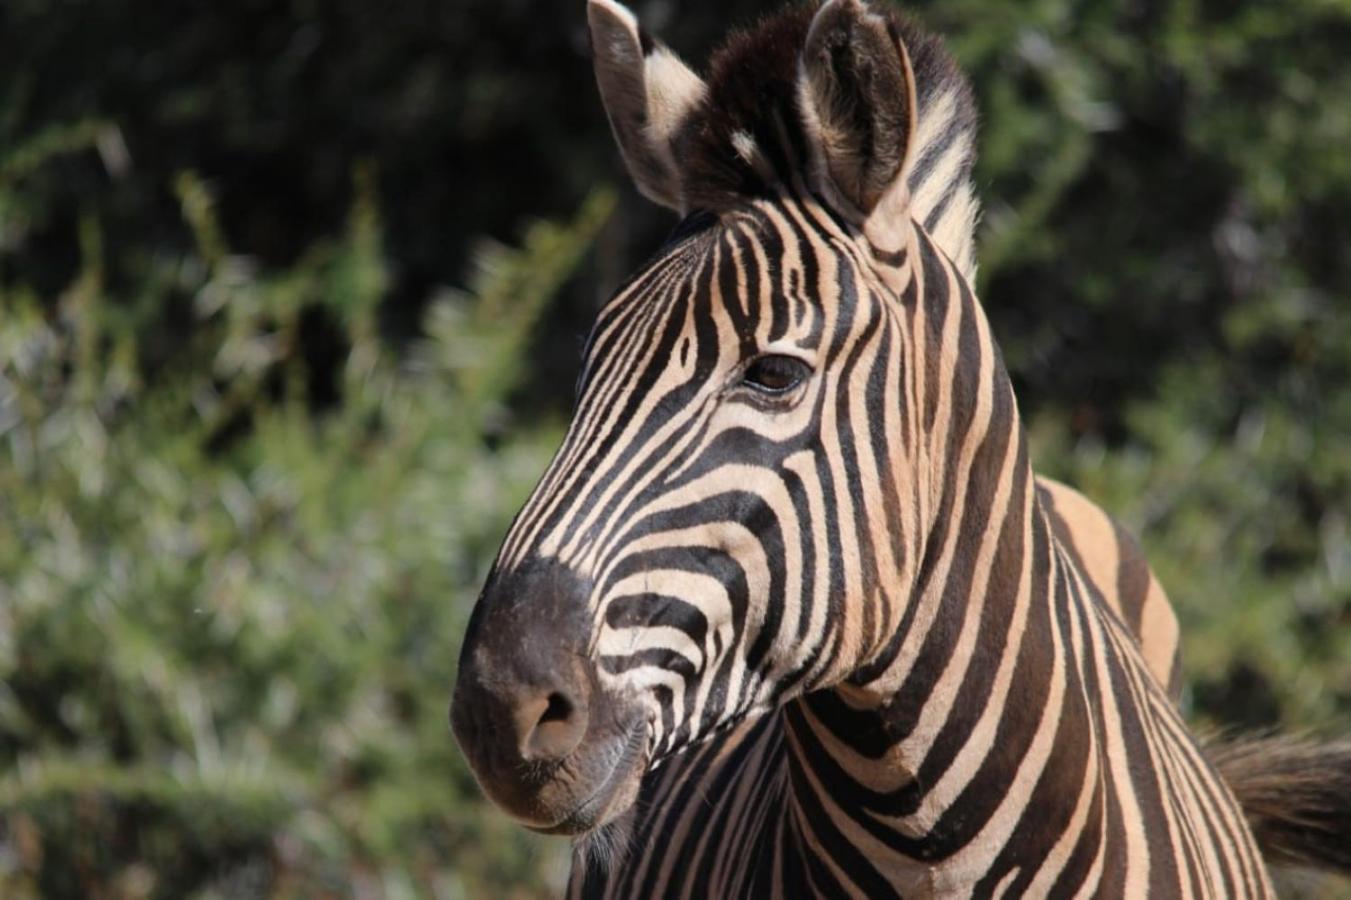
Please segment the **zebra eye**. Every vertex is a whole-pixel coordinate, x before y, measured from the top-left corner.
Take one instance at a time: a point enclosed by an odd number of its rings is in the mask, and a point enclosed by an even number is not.
[[[806,363],[796,358],[783,355],[766,355],[758,358],[751,362],[743,374],[743,383],[758,391],[769,394],[783,394],[797,387],[809,376],[810,370]]]

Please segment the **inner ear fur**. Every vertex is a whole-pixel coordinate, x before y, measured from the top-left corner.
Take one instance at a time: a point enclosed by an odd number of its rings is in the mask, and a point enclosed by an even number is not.
[[[916,90],[908,53],[894,26],[884,17],[871,12],[860,0],[828,0],[815,15],[802,51],[799,84],[800,105],[821,188],[838,196],[862,220],[866,220],[890,192],[888,205],[895,205],[897,192],[903,192],[911,139],[916,130]]]
[[[673,144],[683,124],[707,94],[707,85],[668,48],[646,34],[631,11],[613,0],[589,0],[587,9],[596,78],[607,116],[627,167],[640,192],[655,202],[683,214],[687,212],[681,176],[673,151]]]

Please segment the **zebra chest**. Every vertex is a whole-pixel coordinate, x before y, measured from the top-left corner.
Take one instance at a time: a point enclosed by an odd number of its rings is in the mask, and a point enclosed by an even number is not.
[[[774,714],[739,726],[670,758],[646,777],[633,811],[613,826],[614,832],[595,836],[574,861],[569,897],[602,898],[652,897],[687,898],[766,896],[798,893],[803,881],[784,861],[800,861],[786,814],[787,769],[781,718]],[[784,888],[785,876],[796,883]]]

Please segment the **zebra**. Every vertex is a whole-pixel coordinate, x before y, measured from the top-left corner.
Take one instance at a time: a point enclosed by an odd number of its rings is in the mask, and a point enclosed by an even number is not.
[[[450,723],[487,797],[535,832],[582,836],[570,896],[1271,896],[1271,884],[1250,820],[1270,854],[1350,869],[1351,751],[1344,745],[1247,744],[1210,762],[1170,699],[1176,633],[1129,617],[1137,597],[1167,607],[1167,598],[1118,577],[1143,565],[1091,503],[1034,477],[1010,382],[972,287],[975,207],[961,146],[970,139],[965,82],[938,42],[895,13],[852,0],[791,8],[729,38],[702,80],[612,0],[587,4],[598,83],[621,153],[641,192],[684,217],[664,247],[603,307],[584,352],[576,409],[561,447],[508,532],[465,632]]]

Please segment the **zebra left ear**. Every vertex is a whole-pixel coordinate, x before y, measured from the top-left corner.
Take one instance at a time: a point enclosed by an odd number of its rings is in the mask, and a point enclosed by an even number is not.
[[[647,197],[682,214],[686,212],[684,190],[672,146],[679,129],[706,94],[706,84],[667,47],[651,38],[641,27],[632,12],[614,0],[588,0],[588,11],[595,75],[612,129],[628,168],[639,190]]]
[[[828,0],[814,16],[802,53],[798,88],[801,108],[821,188],[835,195],[864,222],[883,201],[905,203],[905,175],[908,169],[910,143],[916,131],[916,83],[907,50],[895,29],[885,17],[871,12],[861,0]]]

